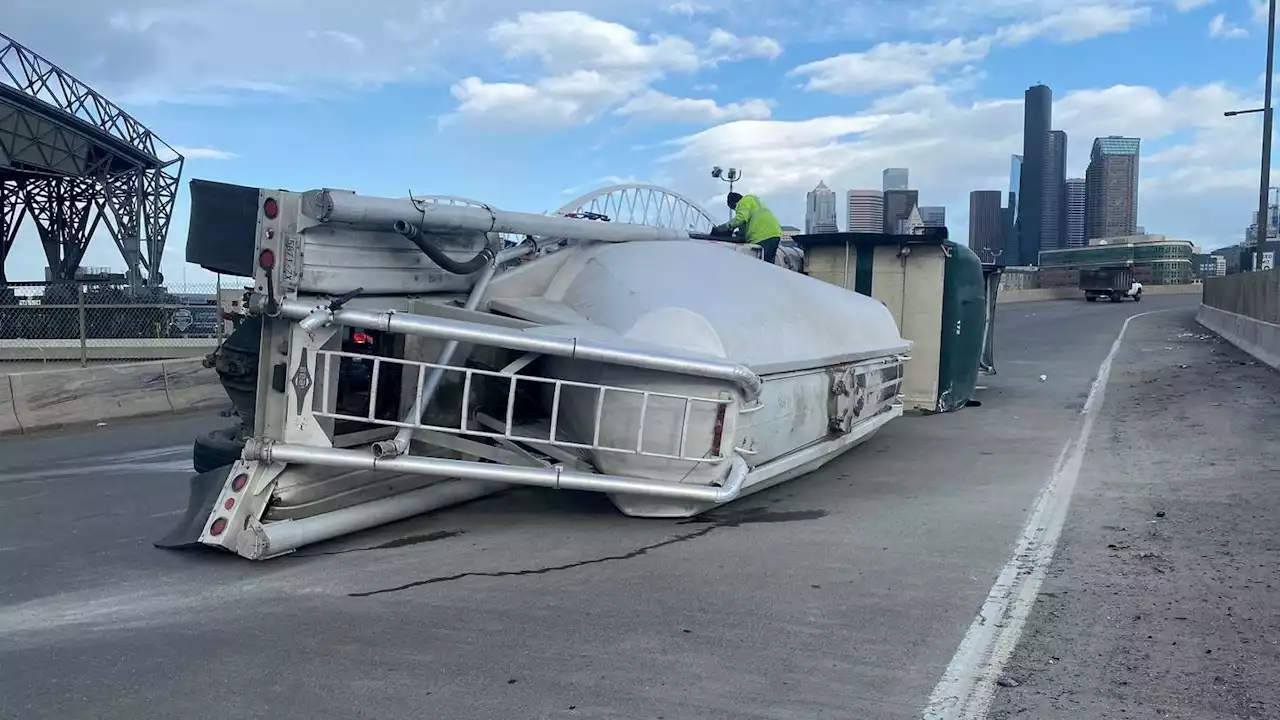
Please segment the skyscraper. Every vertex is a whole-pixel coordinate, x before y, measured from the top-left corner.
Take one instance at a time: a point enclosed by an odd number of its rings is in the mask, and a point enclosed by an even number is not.
[[[894,190],[904,190],[909,188],[909,170],[906,168],[886,168],[883,172],[883,185],[882,189],[885,191]]]
[[[1065,246],[1069,248],[1082,247],[1088,245],[1085,230],[1086,203],[1086,180],[1082,178],[1072,178],[1065,181],[1066,214],[1066,225]]]
[[[1001,243],[1001,247],[1004,252],[1002,260],[1011,265],[1018,265],[1020,261],[1019,256],[1019,239],[1021,187],[1020,188],[1023,160],[1023,156],[1015,154],[1011,156],[1009,185],[1007,193],[1007,204],[1004,210]]]
[[[920,206],[921,217],[925,227],[946,227],[946,208],[943,206]]]
[[[1039,241],[1039,250],[1053,250],[1065,247],[1065,221],[1066,217],[1065,190],[1065,167],[1067,143],[1067,137],[1064,131],[1052,130],[1045,134],[1041,199],[1041,227]]]
[[[1137,233],[1137,195],[1140,155],[1140,139],[1115,136],[1095,138],[1092,149],[1090,161],[1086,174],[1086,215],[1085,220],[1086,240],[1111,237],[1120,237]]]
[[[838,232],[837,211],[837,195],[822,181],[807,195],[807,206],[805,224],[806,234]]]
[[[898,220],[895,224],[894,233],[900,235],[914,235],[918,229],[925,226],[918,206],[912,209],[906,219]]]
[[[1045,146],[1052,123],[1052,90],[1044,85],[1031,86],[1024,94],[1023,166],[1020,179],[1017,218],[1018,248],[1017,259],[1019,264],[1028,265],[1037,264],[1042,230],[1044,176],[1045,164]],[[1009,257],[1008,262],[1013,263],[1013,259]]]
[[[849,232],[863,232],[882,233],[884,226],[884,195],[882,191],[874,190],[848,190],[847,195],[847,228]]]
[[[898,222],[907,220],[918,204],[918,190],[897,189],[884,191],[884,233],[896,233],[899,226]]]
[[[1001,190],[975,190],[970,193],[969,216],[969,246],[983,261],[992,261],[1003,248],[1004,212],[1001,207]]]

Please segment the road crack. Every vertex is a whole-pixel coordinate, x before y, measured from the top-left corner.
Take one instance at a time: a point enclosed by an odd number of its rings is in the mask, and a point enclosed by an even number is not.
[[[821,510],[769,511],[763,508],[754,508],[718,518],[712,515],[692,518],[681,523],[706,523],[705,527],[692,532],[676,536],[620,554],[605,556],[559,565],[512,571],[467,572],[424,579],[392,587],[369,591],[348,593],[348,597],[361,598],[407,590],[428,585],[451,582],[471,577],[512,577],[548,574],[593,565],[634,559],[661,548],[701,538],[720,528],[740,527],[749,524],[779,523],[814,520],[824,517],[827,513]]]
[[[729,526],[725,524],[712,524],[697,531],[673,537],[621,554],[605,556],[559,565],[512,571],[468,572],[430,578],[392,587],[369,591],[348,593],[349,597],[361,598],[402,591],[423,586],[455,581],[470,577],[489,577],[493,578],[538,575],[569,570],[592,565],[632,559],[643,556],[652,551],[668,546],[693,540],[702,537],[719,528]]]

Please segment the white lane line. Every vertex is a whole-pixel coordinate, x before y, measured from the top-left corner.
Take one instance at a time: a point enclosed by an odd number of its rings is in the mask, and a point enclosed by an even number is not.
[[[943,675],[931,694],[923,715],[926,720],[979,720],[986,717],[998,678],[1016,645],[1053,556],[1079,475],[1091,430],[1102,404],[1113,363],[1130,323],[1138,318],[1175,309],[1171,308],[1140,313],[1127,318],[1099,369],[1082,410],[1083,420],[1076,435],[1064,446],[1048,482],[1042,489],[1012,553]]]

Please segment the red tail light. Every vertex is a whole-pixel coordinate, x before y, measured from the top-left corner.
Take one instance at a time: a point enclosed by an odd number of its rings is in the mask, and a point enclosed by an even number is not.
[[[369,344],[373,344],[374,341],[372,336],[362,331],[357,331],[353,333],[353,343],[364,345]]]

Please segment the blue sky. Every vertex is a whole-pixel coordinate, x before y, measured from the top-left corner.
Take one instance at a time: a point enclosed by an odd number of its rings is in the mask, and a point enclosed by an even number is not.
[[[822,179],[834,189],[877,188],[884,166],[907,166],[924,205],[945,205],[955,237],[966,239],[969,190],[1006,188],[1010,154],[1021,151],[1021,92],[1040,81],[1054,88],[1054,126],[1068,132],[1068,175],[1081,177],[1094,136],[1123,133],[1143,137],[1139,221],[1146,229],[1213,247],[1239,241],[1257,202],[1259,116],[1224,119],[1221,111],[1260,106],[1266,37],[1259,0],[691,0],[383,0],[359,4],[341,0],[121,0],[111,3],[10,0],[4,31],[113,98],[188,158],[163,270],[170,281],[208,279],[182,263],[186,218],[185,181],[193,177],[302,190],[324,185],[383,195],[426,193],[468,196],[511,209],[553,211],[576,194],[624,181],[652,182],[678,190],[720,212],[722,186],[707,175],[712,164],[743,168],[745,189],[760,194],[786,224],[802,225],[804,193]],[[42,277],[43,257],[29,228],[8,260],[12,280]],[[109,238],[95,239],[84,264],[123,266]]]

